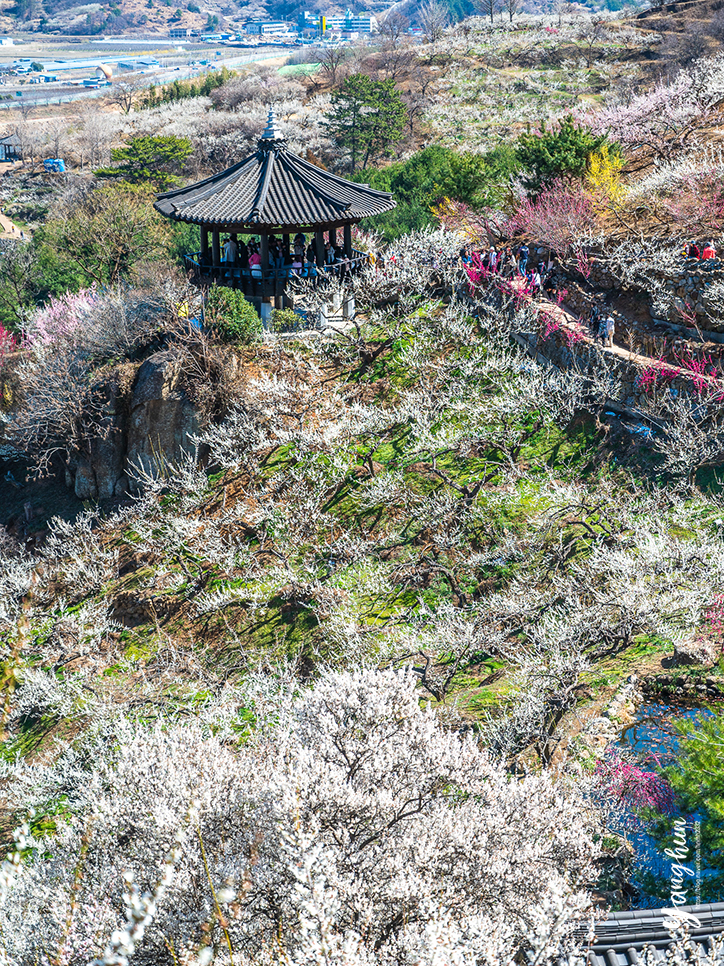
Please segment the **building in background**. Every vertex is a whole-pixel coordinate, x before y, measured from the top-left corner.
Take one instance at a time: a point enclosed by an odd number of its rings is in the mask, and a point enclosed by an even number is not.
[[[287,34],[293,30],[293,25],[283,21],[261,21],[256,20],[245,23],[244,29],[247,34],[259,36]]]
[[[329,16],[325,17],[327,29],[339,30],[345,33],[352,33],[369,34],[377,31],[378,25],[375,16],[366,13],[360,14],[355,14],[348,8],[344,16]]]
[[[298,31],[300,35],[323,37],[331,32],[339,36],[351,37],[363,34],[370,34],[378,31],[378,24],[375,16],[368,13],[355,14],[349,7],[344,15],[327,15],[305,11],[301,12],[298,19]]]
[[[375,16],[367,13],[355,14],[348,8],[344,16],[328,16],[315,12],[301,11],[295,24],[283,21],[248,20],[244,27],[245,34],[259,37],[266,36],[288,36],[294,33],[305,38],[323,37],[331,31],[338,35],[353,36],[377,32],[378,26]]]
[[[118,61],[117,65],[119,72],[128,72],[147,69],[160,66],[159,60],[151,58],[134,58],[122,61]]]

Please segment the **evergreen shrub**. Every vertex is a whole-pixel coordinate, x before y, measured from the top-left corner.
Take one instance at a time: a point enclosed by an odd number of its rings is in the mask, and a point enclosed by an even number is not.
[[[263,329],[261,319],[255,308],[244,296],[241,292],[215,285],[209,290],[205,310],[206,324],[223,342],[247,345],[255,341],[261,336]]]
[[[271,330],[276,333],[300,331],[305,327],[304,319],[294,310],[290,308],[274,309],[271,314]]]

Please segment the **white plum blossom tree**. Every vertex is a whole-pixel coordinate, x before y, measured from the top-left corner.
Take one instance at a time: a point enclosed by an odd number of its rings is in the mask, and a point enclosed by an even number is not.
[[[0,916],[5,954],[19,966],[61,953],[70,964],[95,953],[98,963],[160,963],[169,955],[212,948],[217,961],[256,962],[275,946],[292,960],[305,955],[316,940],[336,950],[355,949],[378,962],[416,962],[431,934],[439,933],[439,943],[483,951],[526,944],[541,925],[545,911],[559,910],[544,930],[548,955],[589,908],[585,888],[592,881],[597,816],[576,787],[547,773],[515,780],[469,737],[446,731],[435,713],[422,708],[410,673],[361,671],[328,674],[296,697],[281,692],[276,727],[260,730],[239,743],[230,740],[238,728],[238,706],[228,695],[216,737],[195,724],[146,727],[110,716],[84,748],[67,750],[52,766],[4,765],[4,776],[13,780],[13,806],[36,809],[34,821],[61,795],[66,807],[53,810],[53,833],[27,839],[31,850],[2,885]]]

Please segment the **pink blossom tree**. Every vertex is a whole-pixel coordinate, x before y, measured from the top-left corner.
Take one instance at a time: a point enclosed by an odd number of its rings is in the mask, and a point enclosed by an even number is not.
[[[592,225],[595,215],[592,200],[581,186],[558,179],[544,189],[534,200],[526,199],[521,202],[516,213],[511,220],[511,227],[520,233],[549,245],[559,256],[563,257],[576,247],[587,227]]]
[[[684,146],[691,147],[714,115],[724,93],[724,57],[718,56],[697,61],[690,69],[681,71],[672,82],[660,81],[653,89],[635,97],[626,103],[613,104],[600,110],[582,112],[578,118],[587,122],[596,134],[607,134],[612,140],[631,150],[647,148],[657,157],[668,159],[677,155]]]
[[[675,805],[674,791],[668,781],[659,773],[645,768],[623,756],[619,750],[609,748],[604,756],[596,764],[595,773],[600,793],[616,807],[624,809],[639,817],[649,811],[653,811],[663,815],[670,815],[674,813]],[[658,764],[658,760],[652,755],[651,760],[653,764]]]
[[[712,600],[711,604],[705,610],[703,614],[700,628],[697,637],[697,642],[704,645],[714,642],[718,647],[721,652],[724,640],[724,594],[717,594]]]
[[[25,344],[29,347],[52,344],[58,340],[72,336],[84,320],[88,320],[97,304],[98,296],[94,286],[75,293],[69,292],[57,297],[51,297],[48,303],[37,311],[28,323],[25,334]]]
[[[665,217],[668,221],[673,221],[682,230],[696,234],[702,233],[709,234],[720,232],[724,221],[724,193],[720,178],[707,174],[690,174],[674,191],[665,197],[656,199],[658,203],[663,209]]]
[[[17,340],[14,335],[10,332],[0,323],[0,363],[1,365],[6,356],[17,348]]]

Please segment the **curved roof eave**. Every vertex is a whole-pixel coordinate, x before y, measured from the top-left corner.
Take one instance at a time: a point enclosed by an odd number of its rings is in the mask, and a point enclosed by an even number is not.
[[[245,230],[259,233],[317,227],[339,227],[391,210],[397,206],[391,194],[341,178],[289,152],[275,131],[274,112],[270,110],[268,124],[256,152],[226,170],[194,184],[158,195],[153,207],[166,217],[211,228]]]
[[[175,221],[206,227],[210,230],[229,231],[244,233],[290,233],[301,229],[312,230],[327,230],[333,228],[341,228],[348,224],[355,224],[366,218],[389,211],[396,207],[396,203],[388,208],[382,209],[378,212],[369,214],[353,214],[323,221],[299,221],[278,223],[254,221],[210,220],[206,218],[202,219],[180,213],[170,213],[160,212]]]

